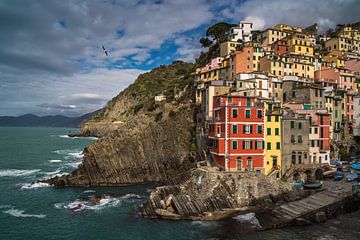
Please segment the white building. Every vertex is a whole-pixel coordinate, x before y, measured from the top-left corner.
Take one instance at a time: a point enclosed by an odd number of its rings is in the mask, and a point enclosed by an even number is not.
[[[235,81],[233,85],[234,90],[240,94],[240,96],[256,96],[262,98],[269,98],[269,78],[268,76],[264,74],[252,73],[240,73],[236,75],[236,77]]]
[[[240,23],[238,27],[233,27],[229,30],[228,35],[228,40],[231,41],[238,42],[236,41],[240,40],[244,42],[248,42],[252,40],[252,35],[251,31],[253,30],[253,23],[244,21],[240,21]]]
[[[155,96],[155,100],[154,98],[155,102],[159,102],[164,101],[166,100],[166,96],[162,94],[160,95]]]

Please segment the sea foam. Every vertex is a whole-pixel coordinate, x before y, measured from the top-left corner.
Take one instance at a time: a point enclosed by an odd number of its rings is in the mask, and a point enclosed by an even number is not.
[[[232,218],[240,222],[247,222],[251,224],[256,226],[260,226],[260,224],[258,220],[255,216],[255,213],[249,213],[245,214],[239,215],[235,217]]]
[[[3,213],[8,214],[15,217],[21,217],[28,218],[26,217],[43,218],[47,216],[43,214],[26,214],[25,215],[24,210],[19,210],[13,207],[12,208],[5,211],[3,211]]]
[[[11,177],[26,176],[31,175],[37,172],[41,171],[41,169],[24,170],[14,169],[1,169],[0,172],[0,177]]]
[[[21,186],[21,189],[25,190],[29,189],[33,189],[46,187],[50,187],[51,186],[47,183],[39,182],[35,182],[37,183],[26,183],[22,185],[24,186]]]

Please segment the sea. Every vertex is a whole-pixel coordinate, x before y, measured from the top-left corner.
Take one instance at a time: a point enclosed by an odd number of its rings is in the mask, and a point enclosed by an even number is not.
[[[360,239],[360,211],[341,216],[325,223],[311,226],[291,227],[261,232],[255,230],[260,226],[255,214],[249,213],[224,221],[175,221],[155,219],[145,219],[138,215],[137,208],[148,200],[149,191],[157,185],[139,185],[119,187],[83,187],[57,188],[34,182],[54,176],[72,172],[81,163],[83,148],[97,140],[93,138],[69,138],[66,134],[78,132],[78,129],[56,128],[40,128],[0,127],[0,240],[15,239],[38,240],[42,239],[91,240],[134,239],[152,239],[156,240],[169,239],[175,240],[190,239],[282,239],[286,240],[309,239]],[[94,204],[89,200],[94,195],[104,195],[99,204]]]

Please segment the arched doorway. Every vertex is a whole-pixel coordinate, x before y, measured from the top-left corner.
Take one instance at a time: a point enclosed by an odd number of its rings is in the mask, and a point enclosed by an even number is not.
[[[240,171],[242,170],[242,161],[241,157],[237,157],[237,170]]]
[[[312,177],[312,173],[311,170],[307,170],[303,173],[305,173],[305,177],[306,177],[305,181],[306,183],[311,182],[313,181]]]
[[[323,170],[321,169],[317,169],[315,172],[315,179],[318,180],[318,181],[323,179]]]
[[[247,159],[247,169],[248,171],[252,171],[253,169],[253,164],[252,159],[253,158],[249,157]]]
[[[293,181],[296,182],[300,182],[301,181],[301,177],[299,173],[297,172],[296,171],[293,175]]]

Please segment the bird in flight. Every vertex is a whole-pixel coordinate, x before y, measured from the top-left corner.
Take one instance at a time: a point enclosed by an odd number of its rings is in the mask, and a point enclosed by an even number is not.
[[[108,53],[104,46],[102,46],[102,49],[106,55],[107,57],[108,55]]]

